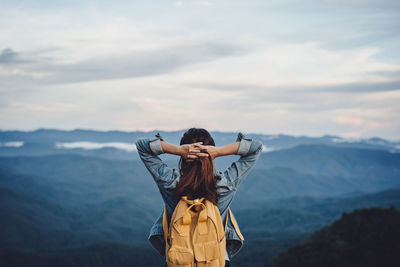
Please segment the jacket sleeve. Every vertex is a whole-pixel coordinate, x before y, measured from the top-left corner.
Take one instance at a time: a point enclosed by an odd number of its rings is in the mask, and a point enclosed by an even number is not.
[[[241,156],[238,160],[232,163],[230,167],[227,168],[224,172],[225,177],[226,177],[234,188],[237,188],[241,183],[247,176],[255,164],[260,155],[262,151],[262,143],[260,140],[247,138],[241,133],[239,133],[236,140],[238,142],[240,142],[238,150],[236,154]]]
[[[161,141],[165,141],[158,132],[155,138],[152,139],[148,138],[141,138],[137,139],[136,143],[136,147],[140,157],[142,161],[152,176],[157,185],[166,188],[171,187],[178,176],[177,169],[168,167],[166,163],[164,163],[158,155],[163,154],[164,152],[161,145]]]

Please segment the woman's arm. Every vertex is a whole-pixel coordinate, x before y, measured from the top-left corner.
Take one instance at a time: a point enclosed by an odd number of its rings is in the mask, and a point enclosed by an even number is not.
[[[161,142],[164,140],[158,132],[155,138],[138,138],[136,142],[136,147],[139,155],[142,161],[152,176],[154,180],[159,186],[166,187],[172,186],[174,181],[179,175],[178,170],[168,167],[166,163],[163,162],[159,155],[165,153],[162,147]]]
[[[219,147],[217,147],[216,154],[215,158],[216,157],[224,156],[228,155],[237,154],[239,148],[240,142],[236,142],[229,144]]]
[[[179,175],[179,171],[175,169],[169,167],[162,160],[158,155],[165,153],[175,154],[184,157],[188,161],[192,161],[199,157],[206,157],[209,155],[206,153],[201,153],[199,149],[195,147],[194,144],[178,146],[165,142],[159,133],[157,133],[155,138],[152,139],[148,138],[141,138],[137,139],[136,143],[136,147],[140,157],[142,161],[153,177],[155,181],[158,185],[168,186],[172,184]],[[197,145],[201,143],[196,143]]]
[[[206,151],[208,153],[214,158],[221,156],[230,155],[240,155],[239,160],[233,162],[231,166],[224,171],[225,175],[232,183],[236,188],[241,183],[248,174],[251,169],[255,164],[262,150],[262,141],[248,138],[244,138],[243,134],[239,132],[236,142],[220,147],[197,145],[202,151]]]
[[[240,144],[240,142],[235,142],[230,144],[229,144],[219,147],[217,147],[209,145],[205,145],[197,144],[196,146],[199,150],[207,153],[214,159],[217,157],[219,157],[233,154],[237,154]]]
[[[227,168],[224,172],[225,176],[231,181],[233,185],[237,188],[247,176],[252,168],[253,168],[260,155],[262,151],[262,142],[257,139],[245,138],[243,134],[239,133],[236,142],[240,142],[239,147],[235,155],[240,155],[239,159],[231,164],[231,166]]]
[[[174,145],[166,142],[165,141],[161,141],[161,146],[164,153],[167,153],[171,154],[178,155],[180,156],[181,154],[179,146]]]

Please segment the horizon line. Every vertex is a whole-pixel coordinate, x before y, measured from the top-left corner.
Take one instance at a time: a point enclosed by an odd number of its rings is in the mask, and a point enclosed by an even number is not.
[[[125,132],[123,133],[138,132],[148,133],[155,132],[167,132],[165,133],[181,132],[185,131],[191,127],[174,130],[163,130],[159,128],[154,128],[150,130],[139,130],[141,129],[133,130],[110,129],[108,130],[103,129],[85,128],[79,128],[69,129],[53,128],[39,127],[35,129],[8,129],[0,128],[0,132],[13,132],[11,131],[19,132],[25,132],[48,131],[53,131],[51,130],[68,132],[79,131],[83,131],[106,132]],[[237,133],[241,132],[247,135],[254,135],[277,136],[290,136],[298,138],[304,137],[309,138],[314,138],[333,137],[340,138],[346,140],[354,140],[377,139],[381,139],[392,142],[400,142],[400,139],[386,138],[378,136],[360,137],[345,137],[338,135],[331,134],[313,135],[300,134],[298,135],[294,134],[282,133],[270,133],[254,132],[248,131],[250,132],[235,130],[237,131],[221,130],[206,130],[210,132],[229,133]],[[195,127],[198,128],[206,128],[202,127]]]

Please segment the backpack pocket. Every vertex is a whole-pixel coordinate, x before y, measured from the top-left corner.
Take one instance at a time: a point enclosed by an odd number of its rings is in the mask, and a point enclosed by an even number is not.
[[[206,242],[194,244],[194,251],[196,260],[200,262],[209,261],[218,259],[220,253],[219,252],[219,244],[215,241],[208,241],[210,242]]]
[[[194,262],[194,258],[192,250],[188,249],[188,248],[176,246],[172,246],[168,251],[167,259],[168,261],[168,266],[191,267],[193,262]]]

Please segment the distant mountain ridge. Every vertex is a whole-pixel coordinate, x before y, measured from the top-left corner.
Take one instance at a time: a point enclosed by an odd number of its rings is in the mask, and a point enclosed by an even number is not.
[[[128,159],[137,158],[135,151],[128,151],[111,146],[98,148],[99,149],[66,148],[59,145],[66,144],[72,144],[78,142],[91,142],[95,144],[102,144],[112,142],[118,142],[134,148],[134,144],[137,138],[142,137],[149,137],[153,138],[157,130],[147,132],[139,131],[102,131],[79,129],[69,131],[53,129],[45,129],[41,128],[33,131],[0,130],[0,155],[6,156],[17,155],[41,155],[59,153],[78,153],[86,155],[105,157],[112,159]],[[272,134],[274,135],[248,133],[243,132],[247,136],[260,139],[264,145],[264,152],[272,151],[290,148],[303,144],[307,145],[314,144],[323,144],[341,147],[353,147],[367,149],[378,149],[396,153],[400,153],[400,140],[396,141],[391,141],[376,137],[359,139],[349,138],[343,138],[338,136],[326,135],[319,137],[293,136],[282,134]],[[235,141],[238,132],[230,132],[210,131],[218,147],[219,146]],[[169,142],[178,144],[184,130],[178,131],[159,131],[162,136]],[[9,142],[23,142],[19,145],[13,144]]]
[[[400,154],[379,150],[335,147],[324,145],[302,145],[292,148],[262,154],[254,168],[239,189],[234,202],[234,206],[242,207],[253,202],[300,196],[315,196],[319,197],[338,196],[357,191],[367,193],[371,193],[393,188],[400,187]],[[63,181],[64,183],[70,179],[87,183],[91,181],[100,185],[121,186],[135,184],[143,189],[155,188],[154,182],[140,160],[113,160],[77,154],[52,154],[54,155],[36,156],[0,157],[0,169],[28,173],[32,175],[54,176],[55,181]],[[233,157],[222,162],[217,162],[217,168],[222,171],[233,161],[238,159]],[[174,161],[166,157],[166,162],[172,167],[176,167],[178,159],[176,156]],[[142,179],[136,179],[133,184],[131,178],[138,176]]]
[[[286,198],[294,196],[338,196],[356,191],[370,193],[400,187],[400,154],[379,150],[336,147],[325,145],[300,145],[295,147],[272,152],[260,155],[258,162],[250,175],[239,189],[238,202],[243,203],[253,200],[268,200],[279,198]]]

